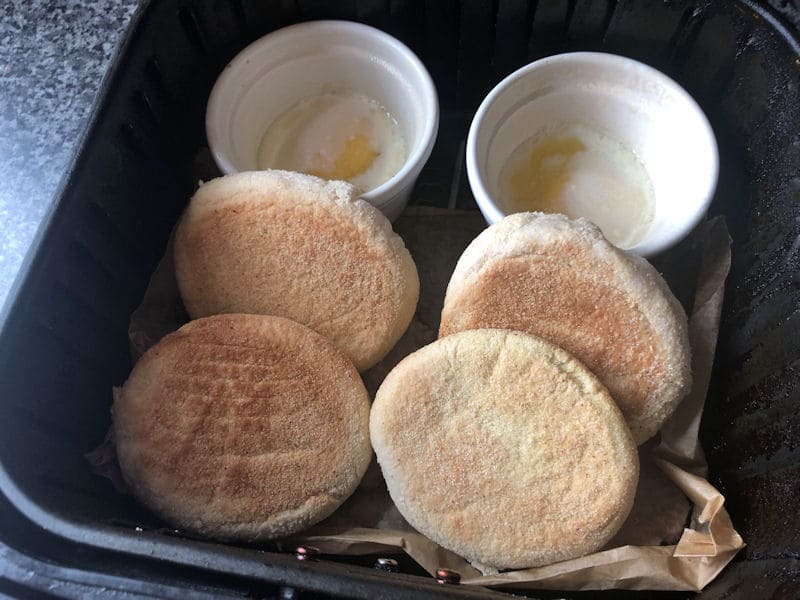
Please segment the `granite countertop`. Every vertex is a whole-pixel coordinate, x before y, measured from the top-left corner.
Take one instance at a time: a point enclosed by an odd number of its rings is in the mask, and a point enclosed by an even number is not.
[[[0,307],[4,302],[40,224],[53,205],[55,193],[81,138],[106,70],[138,4],[138,0],[9,0],[0,5],[0,292]]]

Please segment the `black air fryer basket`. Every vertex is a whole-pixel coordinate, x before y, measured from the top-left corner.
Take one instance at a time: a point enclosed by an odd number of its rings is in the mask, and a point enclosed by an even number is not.
[[[412,196],[412,203],[476,209],[463,170],[464,139],[479,100],[503,77],[531,60],[569,50],[594,50],[617,53],[646,62],[672,76],[697,99],[712,123],[720,148],[720,183],[709,214],[725,214],[733,239],[733,264],[728,282],[714,373],[701,432],[713,483],[726,495],[729,514],[748,545],[701,598],[800,597],[800,315],[800,47],[789,21],[798,14],[795,4],[777,1],[772,9],[749,1],[615,0],[515,0],[473,1],[349,0],[345,2],[240,0],[150,0],[140,8],[102,91],[91,125],[0,320],[0,534],[8,556],[24,556],[29,571],[71,567],[70,573],[91,572],[95,585],[133,587],[141,594],[229,594],[236,590],[273,597],[281,584],[352,597],[490,596],[494,592],[466,586],[438,586],[421,572],[388,574],[344,561],[298,562],[290,555],[185,538],[172,532],[129,497],[117,494],[108,480],[94,475],[83,455],[101,441],[110,423],[111,388],[124,381],[131,367],[126,326],[164,249],[171,229],[196,185],[196,158],[204,152],[204,107],[216,75],[239,50],[265,33],[296,22],[322,18],[341,18],[365,22],[398,37],[420,56],[436,81],[442,113],[438,142]],[[0,569],[0,591],[12,580]],[[689,593],[664,593],[660,596],[686,598]]]

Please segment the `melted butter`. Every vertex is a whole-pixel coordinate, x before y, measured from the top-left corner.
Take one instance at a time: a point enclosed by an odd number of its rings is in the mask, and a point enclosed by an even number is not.
[[[652,184],[643,164],[633,152],[622,144],[599,131],[584,124],[573,123],[559,126],[531,138],[517,148],[504,166],[500,176],[502,204],[507,213],[533,211],[565,214],[571,218],[584,217],[598,225],[608,240],[621,248],[631,248],[643,239],[653,220],[655,208],[655,197]]]
[[[396,121],[377,101],[362,94],[350,93],[325,93],[302,99],[272,122],[264,134],[258,151],[257,164],[262,169],[274,168],[300,172],[324,178],[349,181],[363,192],[373,189],[391,178],[402,166],[407,156],[405,143]]]

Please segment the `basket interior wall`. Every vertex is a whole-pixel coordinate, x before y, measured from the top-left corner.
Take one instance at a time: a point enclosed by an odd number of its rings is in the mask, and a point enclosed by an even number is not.
[[[748,543],[746,557],[762,559],[797,557],[800,552],[800,530],[795,512],[800,500],[800,413],[796,409],[800,394],[800,274],[797,255],[800,244],[800,120],[798,47],[771,14],[743,2],[581,1],[412,2],[403,0],[328,2],[235,0],[183,1],[163,0],[147,5],[113,75],[93,127],[6,320],[0,346],[0,462],[28,499],[77,523],[116,523],[123,527],[158,527],[160,523],[90,471],[82,455],[101,441],[110,422],[111,388],[123,382],[130,368],[127,339],[128,316],[139,301],[176,220],[197,182],[196,158],[204,145],[203,113],[211,84],[229,59],[249,42],[284,25],[315,18],[347,18],[380,27],[405,42],[422,58],[437,84],[442,110],[442,127],[434,153],[418,184],[414,203],[475,208],[463,170],[463,145],[471,116],[484,94],[506,74],[538,57],[569,50],[605,50],[643,60],[672,76],[693,94],[711,119],[721,150],[721,181],[710,213],[726,214],[735,244],[714,376],[701,435],[712,467],[712,480],[726,493],[732,518]]]

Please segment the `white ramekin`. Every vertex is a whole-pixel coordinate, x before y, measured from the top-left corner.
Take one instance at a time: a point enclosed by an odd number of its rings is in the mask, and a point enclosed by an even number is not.
[[[225,68],[212,89],[206,112],[206,130],[209,146],[216,163],[224,174],[257,169],[257,152],[262,136],[271,122],[301,99],[320,93],[343,91],[361,93],[376,99],[396,118],[406,142],[408,156],[403,166],[391,179],[361,196],[394,220],[407,204],[413,186],[432,150],[438,129],[439,112],[436,90],[428,72],[414,53],[397,39],[375,28],[349,21],[312,21],[284,28],[264,36],[244,49]]]
[[[577,52],[552,56],[534,62],[505,77],[484,99],[472,121],[467,142],[467,169],[470,186],[482,213],[490,225],[506,216],[499,202],[499,175],[510,155],[519,145],[544,128],[560,122],[581,122],[594,125],[607,132],[635,153],[642,161],[652,181],[656,203],[654,220],[642,241],[628,250],[644,256],[656,254],[680,240],[704,217],[715,190],[718,176],[718,150],[712,129],[705,115],[690,95],[674,81],[655,69],[632,59],[604,53]]]

